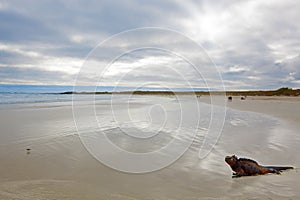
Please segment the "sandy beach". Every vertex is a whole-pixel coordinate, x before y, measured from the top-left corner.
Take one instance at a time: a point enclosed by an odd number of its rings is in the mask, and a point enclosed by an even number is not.
[[[4,105],[0,105],[0,125],[1,129],[0,148],[0,199],[131,199],[255,199],[300,199],[299,189],[300,177],[297,169],[284,172],[280,175],[272,175],[231,179],[231,170],[223,160],[226,155],[236,154],[238,156],[252,158],[265,165],[290,165],[296,167],[300,167],[300,159],[298,155],[300,139],[299,133],[300,109],[300,98],[276,97],[248,97],[242,102],[239,97],[234,97],[232,102],[227,103],[228,108],[224,128],[221,136],[213,151],[204,160],[198,159],[198,153],[203,137],[199,137],[182,157],[171,165],[159,171],[142,174],[130,174],[117,171],[104,165],[89,154],[81,142],[77,133],[73,118],[71,102],[43,103]],[[150,96],[143,97],[143,99],[135,99],[134,110],[138,111],[148,104],[145,98],[156,99]],[[102,113],[106,112],[109,104],[101,101],[96,103],[96,108]],[[203,111],[207,108],[209,101],[209,96],[201,96],[198,100],[202,105]],[[172,106],[174,101],[173,97],[160,97],[165,99],[166,103]],[[86,109],[86,104],[82,103],[82,110]],[[178,109],[174,106],[173,110]]]
[[[241,96],[233,96],[233,101],[227,101],[227,107],[231,108],[245,111],[256,112],[273,116],[292,123],[297,126],[299,125],[300,117],[299,112],[300,114],[300,109],[299,105],[300,101],[300,97],[275,96],[248,96],[245,100],[241,100]],[[200,101],[207,103],[210,103],[210,96],[201,96]]]

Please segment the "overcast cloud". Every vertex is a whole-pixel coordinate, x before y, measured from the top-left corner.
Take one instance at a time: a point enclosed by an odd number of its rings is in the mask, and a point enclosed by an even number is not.
[[[0,0],[0,84],[48,84],[73,85],[77,74],[89,52],[101,42],[113,35],[129,29],[145,27],[158,27],[171,29],[180,32],[204,47],[210,57],[220,70],[226,88],[231,90],[242,89],[275,89],[283,86],[300,88],[300,26],[298,22],[300,18],[300,2],[293,0],[264,0],[241,1],[233,0],[229,1],[221,0],[211,1],[193,0],[189,1],[169,0],[140,1],[126,0],[119,1],[77,0],[71,1],[67,0],[55,1],[46,0],[38,1]],[[121,76],[123,86],[134,86],[149,82],[151,86],[166,84],[171,87],[184,87],[187,81],[194,87],[204,87],[205,83],[187,62],[172,54],[151,49],[151,51],[133,52],[115,61],[105,73],[101,85],[113,85],[118,83]],[[117,43],[106,46],[104,51],[95,61],[95,70],[100,69],[106,55],[115,54],[125,47],[134,47],[146,40],[145,35],[136,34],[135,41],[129,44]],[[181,47],[195,57],[200,56],[184,42],[159,33],[149,34],[147,40],[159,42],[168,47],[182,42]],[[203,68],[199,62],[199,70],[214,70],[209,67]],[[87,80],[92,77],[92,73],[85,77]]]

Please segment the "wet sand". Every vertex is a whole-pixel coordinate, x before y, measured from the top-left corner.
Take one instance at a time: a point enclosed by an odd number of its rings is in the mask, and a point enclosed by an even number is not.
[[[207,158],[203,160],[198,159],[198,146],[192,146],[185,155],[172,165],[159,171],[145,174],[129,174],[116,171],[100,163],[90,155],[80,141],[77,134],[72,114],[72,106],[68,103],[52,103],[13,105],[0,105],[0,125],[1,129],[0,150],[0,199],[156,199],[300,199],[300,177],[297,170],[288,171],[279,176],[273,175],[235,179],[231,179],[231,171],[224,161],[224,156],[230,154],[250,157],[263,164],[274,165],[291,165],[296,167],[300,166],[299,151],[300,138],[298,134],[300,101],[296,99],[290,100],[249,97],[244,101],[234,98],[232,102],[228,102],[228,107],[257,113],[241,113],[229,109],[230,116],[219,141],[215,148]],[[249,114],[249,119],[260,125],[262,132],[254,132],[259,127],[252,127],[250,122],[246,122]],[[207,97],[202,96],[198,101],[209,102]],[[269,129],[273,129],[267,136],[263,133]],[[103,110],[106,105],[99,105]],[[27,148],[31,148],[28,153]],[[83,104],[82,109],[86,108]]]

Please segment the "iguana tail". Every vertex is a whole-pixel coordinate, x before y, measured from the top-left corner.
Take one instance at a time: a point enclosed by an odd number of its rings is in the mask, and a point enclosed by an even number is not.
[[[272,169],[277,171],[281,171],[290,169],[294,169],[294,167],[286,166],[263,166],[267,169],[272,170]]]

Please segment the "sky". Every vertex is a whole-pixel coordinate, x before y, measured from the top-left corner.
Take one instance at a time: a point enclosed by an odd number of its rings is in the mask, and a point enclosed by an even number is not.
[[[105,0],[28,0],[24,1],[16,0],[0,0],[0,84],[72,85],[83,82],[87,84],[131,86],[140,87],[162,87],[166,88],[207,87],[220,89],[222,84],[227,90],[276,89],[282,87],[300,88],[300,13],[300,1],[290,0],[238,0],[189,0],[185,1],[173,0],[154,0],[150,1],[124,0],[117,1]],[[144,27],[158,27],[148,29]],[[196,48],[195,44],[203,49]]]

